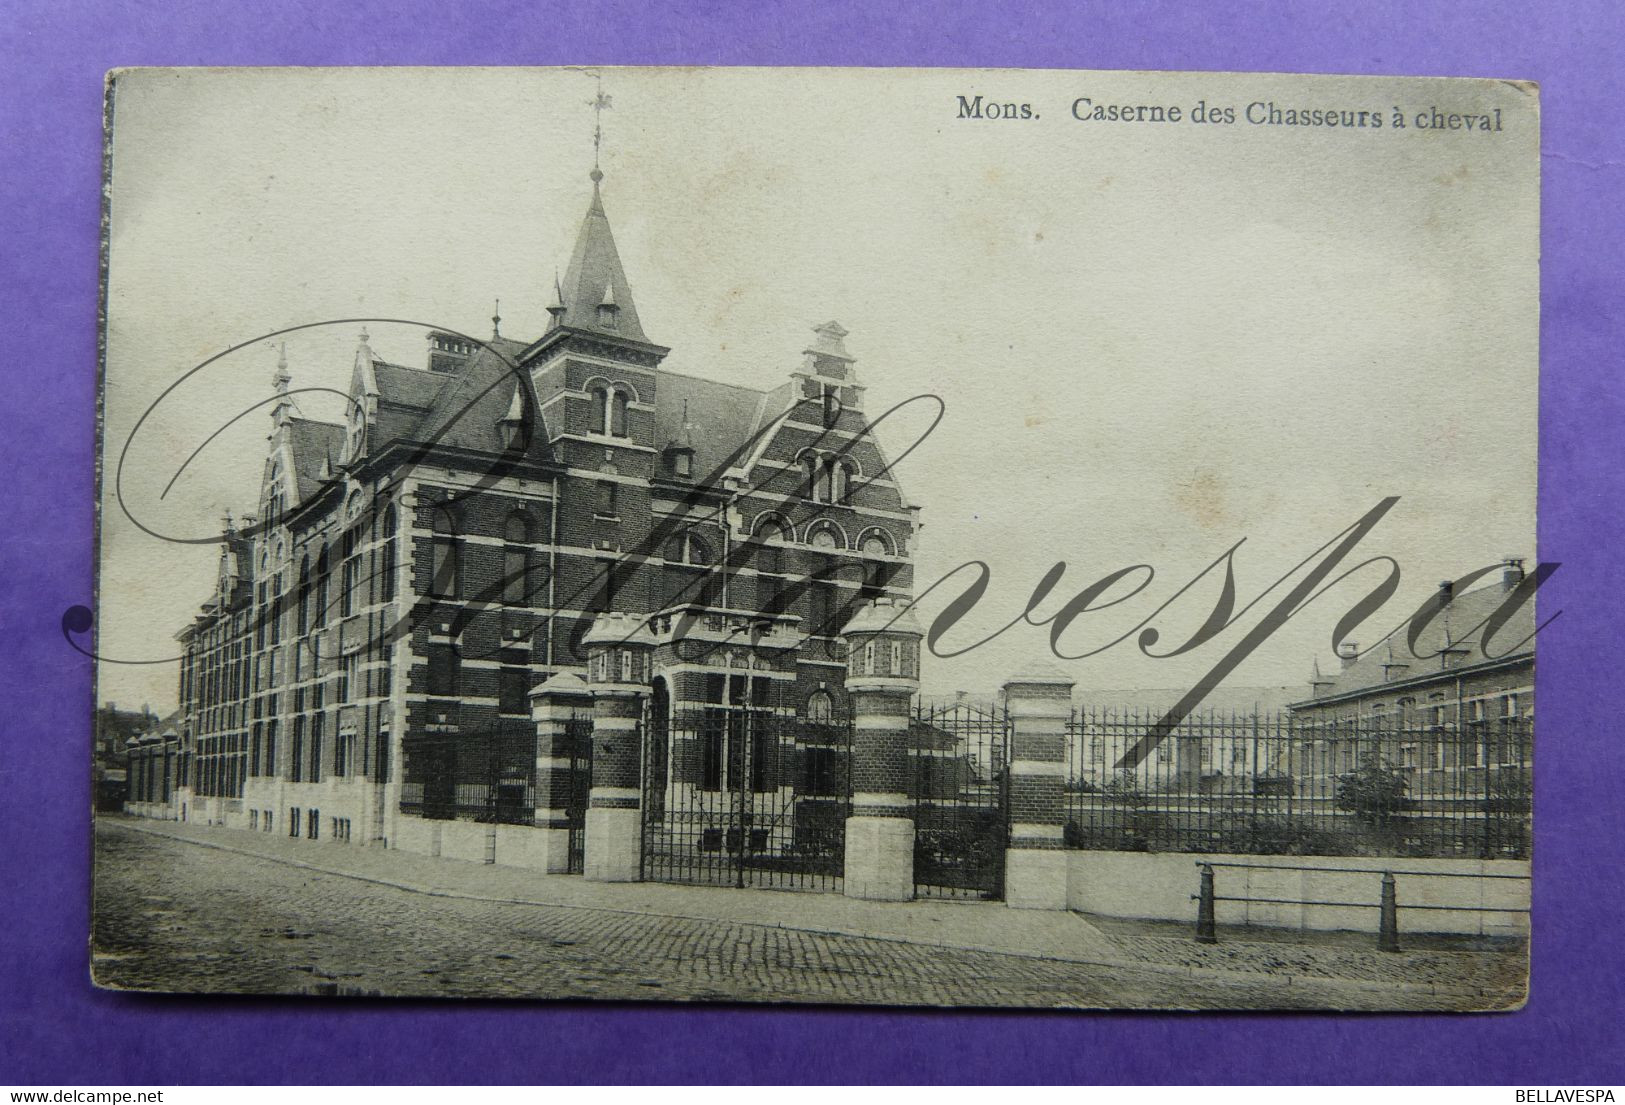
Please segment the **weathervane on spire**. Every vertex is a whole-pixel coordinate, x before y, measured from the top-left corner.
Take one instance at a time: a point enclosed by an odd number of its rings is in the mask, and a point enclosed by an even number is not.
[[[594,142],[594,166],[591,176],[595,184],[603,177],[600,167],[600,155],[602,135],[602,112],[612,107],[612,97],[603,92],[601,73],[593,73],[598,84],[597,91],[593,100],[586,102],[594,109],[595,115]]]

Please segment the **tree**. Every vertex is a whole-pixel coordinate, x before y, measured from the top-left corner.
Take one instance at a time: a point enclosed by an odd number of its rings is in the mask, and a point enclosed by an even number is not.
[[[1389,766],[1386,762],[1379,761],[1362,765],[1354,771],[1340,776],[1337,782],[1335,796],[1337,807],[1373,824],[1384,824],[1402,812],[1408,805],[1408,783],[1404,775]]]

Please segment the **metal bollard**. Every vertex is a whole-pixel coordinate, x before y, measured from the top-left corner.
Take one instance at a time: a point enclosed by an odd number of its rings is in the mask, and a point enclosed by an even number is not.
[[[1389,872],[1383,875],[1381,887],[1380,922],[1378,945],[1379,950],[1387,952],[1400,952],[1398,938],[1396,881],[1393,874]]]
[[[1195,938],[1196,942],[1211,944],[1216,942],[1214,871],[1210,864],[1203,864],[1200,877],[1200,886],[1197,922]]]

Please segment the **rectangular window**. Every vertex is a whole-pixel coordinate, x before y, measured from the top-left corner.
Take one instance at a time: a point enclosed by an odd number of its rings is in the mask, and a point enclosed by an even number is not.
[[[724,742],[727,718],[726,712],[719,709],[707,709],[703,717],[699,739],[700,765],[700,788],[707,791],[718,791],[722,788],[723,778]]]
[[[306,718],[298,715],[294,720],[294,726],[291,746],[290,767],[290,782],[300,782],[304,780],[305,746],[305,734]]]
[[[435,642],[428,645],[427,656],[427,693],[436,696],[455,696],[458,692],[460,669],[460,650],[454,642]]]
[[[805,630],[814,635],[830,635],[836,633],[838,628],[833,625],[836,605],[835,585],[826,580],[813,580],[808,590],[810,607],[809,614],[809,623]]]
[[[770,789],[770,781],[776,773],[772,772],[777,747],[772,728],[768,725],[766,715],[750,714],[749,718],[750,728],[750,748],[751,762],[749,771],[752,791],[759,793]]]
[[[829,747],[812,746],[804,750],[805,791],[810,796],[840,796],[842,792],[840,770],[842,763],[840,753]]]
[[[499,712],[508,715],[525,715],[528,711],[528,694],[530,687],[530,674],[527,666],[522,666],[524,657],[522,653],[515,659],[513,650],[504,650],[502,657],[504,665],[500,670],[499,683]]]
[[[359,671],[360,652],[353,652],[343,657],[340,672],[337,700],[341,704],[351,702],[361,691]]]
[[[278,720],[272,719],[266,724],[264,751],[264,765],[263,774],[272,776],[279,775],[277,755]]]
[[[353,612],[355,607],[354,600],[359,564],[358,558],[352,554],[344,559],[341,569],[340,600],[340,617],[349,617]]]
[[[308,762],[307,781],[315,783],[322,779],[325,714],[318,713],[312,720],[311,735]]]
[[[300,815],[302,811],[297,807],[290,807],[289,830],[288,835],[292,838],[296,838],[300,835],[301,823]]]
[[[393,601],[395,593],[396,556],[394,536],[385,537],[380,553],[380,576],[379,589],[380,601],[385,602]]]
[[[602,516],[609,517],[618,517],[618,486],[615,482],[606,480],[599,483],[599,497],[597,513]]]
[[[315,840],[319,838],[320,812],[317,808],[310,808],[307,814],[307,830],[306,834],[308,839]]]
[[[456,539],[446,536],[437,536],[433,540],[431,595],[435,597],[456,598],[460,596],[460,561]]]

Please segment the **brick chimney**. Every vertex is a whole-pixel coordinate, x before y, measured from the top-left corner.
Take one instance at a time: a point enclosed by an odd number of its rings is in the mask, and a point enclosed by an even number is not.
[[[428,369],[433,372],[442,373],[455,373],[464,366],[474,350],[474,344],[469,339],[443,331],[432,331],[427,335],[428,347]]]
[[[1507,592],[1512,590],[1524,579],[1524,562],[1522,557],[1509,556],[1502,559],[1502,589]]]
[[[1357,642],[1344,642],[1339,646],[1338,653],[1342,670],[1347,670],[1356,663],[1359,657],[1359,647]]]

